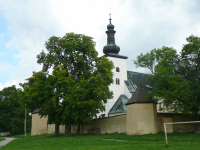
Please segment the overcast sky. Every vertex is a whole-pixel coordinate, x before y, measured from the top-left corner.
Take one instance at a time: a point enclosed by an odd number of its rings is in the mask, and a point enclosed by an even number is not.
[[[127,63],[127,70],[148,73],[147,70],[139,68],[135,68],[133,62],[140,53],[145,53],[155,48],[162,48],[163,46],[174,47],[179,53],[182,47],[186,42],[185,38],[192,34],[196,36],[200,36],[200,0],[0,0],[0,90],[5,87],[25,82],[25,79],[31,76],[33,71],[40,71],[42,66],[37,64],[36,55],[40,53],[44,49],[44,43],[52,36],[62,37],[65,33],[72,32],[79,34],[84,34],[94,38],[99,56],[103,55],[103,47],[107,42],[106,35],[107,25],[109,22],[109,8],[112,15],[112,22],[115,26],[116,33],[115,38],[116,43],[120,48],[120,55],[128,56]]]

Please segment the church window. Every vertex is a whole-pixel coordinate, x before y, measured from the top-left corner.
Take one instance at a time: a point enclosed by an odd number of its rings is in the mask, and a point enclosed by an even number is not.
[[[120,72],[119,69],[119,67],[116,67],[116,72]]]
[[[119,78],[116,78],[116,84],[119,85],[120,83],[120,82]]]

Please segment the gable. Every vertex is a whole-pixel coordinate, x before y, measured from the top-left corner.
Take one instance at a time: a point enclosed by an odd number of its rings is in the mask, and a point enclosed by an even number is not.
[[[120,95],[120,96],[116,102],[110,110],[108,114],[122,113],[126,113],[126,105],[125,105],[128,101],[129,100],[126,95]]]

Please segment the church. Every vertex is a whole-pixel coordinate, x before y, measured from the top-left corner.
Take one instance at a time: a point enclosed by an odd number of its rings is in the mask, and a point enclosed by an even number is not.
[[[116,31],[114,30],[114,26],[111,22],[112,19],[110,17],[110,22],[107,26],[107,32],[106,30],[107,38],[107,45],[104,46],[103,49],[104,56],[106,57],[113,62],[114,66],[114,69],[112,70],[114,83],[109,86],[110,91],[113,91],[113,99],[107,101],[105,105],[105,113],[101,115],[101,117],[105,117],[117,115],[126,113],[126,107],[125,105],[134,93],[140,81],[144,83],[151,75],[140,73],[135,72],[131,71],[127,71],[126,64],[126,59],[128,59],[128,57],[119,54],[120,50],[120,47],[116,45],[115,40],[115,35]],[[150,87],[151,86],[144,84],[143,85],[147,91]]]
[[[147,94],[152,88],[145,82],[151,75],[131,71],[127,71],[126,64],[126,60],[128,57],[119,54],[121,48],[115,44],[115,33],[114,26],[111,22],[111,17],[110,22],[107,26],[107,44],[103,48],[103,52],[108,59],[112,61],[114,65],[114,69],[112,70],[114,83],[109,86],[110,91],[113,91],[113,98],[108,100],[105,106],[105,112],[97,115],[100,116],[96,119],[92,119],[88,125],[81,125],[80,130],[80,134],[89,134],[124,133],[130,135],[155,134],[159,132],[164,132],[164,123],[177,122],[194,121],[190,116],[183,116],[180,114],[175,114],[168,111],[158,111],[162,104],[157,105],[150,99],[146,99]],[[40,109],[37,109],[32,112],[32,122],[31,135],[51,134],[55,134],[55,124],[47,124],[48,117],[40,117],[39,114]],[[166,129],[168,133],[179,132],[195,132],[194,124],[173,124],[168,125]],[[77,131],[77,126],[72,124],[71,129],[71,133],[76,135]],[[63,125],[59,125],[59,133],[64,133],[65,128]]]

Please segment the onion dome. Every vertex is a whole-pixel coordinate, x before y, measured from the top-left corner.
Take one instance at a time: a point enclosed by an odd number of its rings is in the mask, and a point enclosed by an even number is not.
[[[110,15],[110,22],[107,26],[107,30],[108,29],[106,32],[107,36],[107,45],[104,46],[103,51],[104,54],[112,53],[114,54],[118,54],[120,50],[120,47],[115,44],[115,39],[114,34],[117,32],[114,30],[114,26],[111,22],[112,18],[111,20],[111,13]]]
[[[109,30],[113,30],[114,29],[114,25],[110,23],[110,24],[107,25],[107,29]]]

